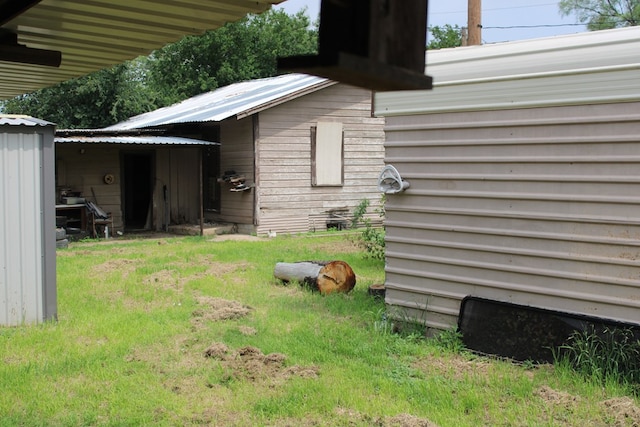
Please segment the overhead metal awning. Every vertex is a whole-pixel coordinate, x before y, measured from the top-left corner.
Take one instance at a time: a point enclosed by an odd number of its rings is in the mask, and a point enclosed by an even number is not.
[[[261,13],[284,0],[88,0],[84,1],[72,0],[0,0],[0,99],[5,99],[49,86],[141,56],[190,34],[200,34],[207,30],[219,28],[226,23],[239,20],[249,13]]]
[[[205,146],[211,146],[220,145],[220,142],[207,141],[188,138],[168,136],[144,135],[120,136],[111,136],[103,135],[101,136],[76,136],[60,137],[56,136],[53,141],[57,144],[72,143],[95,144],[121,144],[144,145],[179,145],[184,146],[188,145]]]
[[[169,134],[163,129],[149,129],[143,130],[117,131],[102,129],[62,129],[56,131],[54,142],[57,144],[80,143],[85,144],[118,144],[151,145],[214,146],[221,144],[219,142],[209,141],[191,138],[175,136]]]

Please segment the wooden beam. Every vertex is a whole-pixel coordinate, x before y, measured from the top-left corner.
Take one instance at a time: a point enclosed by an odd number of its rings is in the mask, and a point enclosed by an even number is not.
[[[322,0],[321,6],[318,55],[278,59],[278,68],[282,71],[292,71],[309,73],[356,86],[377,90],[431,89],[433,80],[424,74],[425,66],[427,0]]]
[[[0,26],[4,25],[23,13],[40,2],[42,0],[0,0]]]

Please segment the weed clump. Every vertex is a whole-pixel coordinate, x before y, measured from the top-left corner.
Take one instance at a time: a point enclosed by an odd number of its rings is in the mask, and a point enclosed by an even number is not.
[[[385,228],[373,227],[371,220],[364,217],[370,204],[369,199],[362,199],[359,204],[354,210],[351,228],[356,228],[361,221],[365,225],[361,235],[361,244],[367,253],[367,255],[374,259],[384,260],[385,256]],[[385,213],[384,204],[385,201],[383,196],[380,209],[376,210],[381,217],[384,217]]]
[[[574,332],[569,338],[566,344],[559,347],[554,353],[555,363],[559,365],[568,365],[584,377],[592,379],[597,383],[606,384],[609,380],[629,388],[633,394],[640,395],[640,340],[632,329],[626,328],[605,327],[602,331],[597,331],[593,328]]]

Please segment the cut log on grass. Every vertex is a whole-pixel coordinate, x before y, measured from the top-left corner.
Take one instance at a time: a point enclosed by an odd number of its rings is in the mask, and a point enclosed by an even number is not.
[[[277,263],[274,270],[275,277],[286,282],[295,281],[308,285],[324,294],[328,294],[334,292],[341,292],[346,293],[351,291],[356,286],[356,277],[353,271],[349,265],[342,261],[320,262],[310,262],[284,263]]]

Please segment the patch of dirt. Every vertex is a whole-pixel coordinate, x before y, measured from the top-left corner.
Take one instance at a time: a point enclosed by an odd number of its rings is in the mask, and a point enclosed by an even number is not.
[[[236,319],[246,316],[251,312],[252,308],[244,305],[236,301],[206,296],[200,296],[196,298],[198,304],[203,307],[196,310],[192,313],[192,322],[197,324],[206,321],[220,321]]]
[[[314,366],[308,367],[293,366],[289,367],[285,367],[286,355],[279,353],[263,354],[261,350],[252,346],[247,346],[231,351],[224,343],[216,342],[209,346],[204,352],[204,357],[214,359],[220,361],[230,377],[238,379],[245,379],[253,381],[261,379],[269,379],[273,380],[286,379],[295,376],[313,379],[318,377],[318,368]]]
[[[175,279],[172,272],[168,270],[162,270],[146,276],[143,280],[144,284],[162,288],[165,289],[178,289],[181,287],[179,281]]]
[[[437,427],[437,425],[426,419],[424,419],[407,414],[400,414],[400,415],[385,418],[383,426],[388,427]]]
[[[218,242],[221,241],[230,241],[228,240],[237,241],[263,241],[268,239],[251,235],[241,234],[220,234],[209,240],[210,241]]]
[[[257,330],[255,328],[247,326],[240,326],[238,329],[241,334],[249,336],[255,335],[257,334]]]
[[[640,427],[640,408],[636,405],[634,400],[628,397],[622,397],[618,398],[614,398],[600,402],[606,414],[612,417],[616,422],[612,425],[623,427]]]
[[[534,391],[533,395],[539,397],[543,403],[542,411],[544,419],[549,420],[553,425],[564,426],[573,426],[577,424],[572,421],[572,414],[574,414],[580,404],[580,397],[572,395],[566,392],[555,390],[545,385]],[[602,425],[602,420],[598,421],[594,420],[594,425]]]
[[[253,268],[252,264],[245,262],[219,262],[214,260],[212,256],[206,255],[201,255],[189,262],[182,262],[172,263],[171,266],[178,270],[182,270],[189,267],[207,265],[206,271],[194,273],[184,277],[180,278],[180,284],[183,285],[189,281],[194,280],[211,277],[222,277],[234,273],[239,272]],[[237,282],[239,277],[235,275],[231,277],[226,281]]]
[[[224,262],[214,262],[209,264],[205,272],[196,274],[195,277],[203,277],[210,276],[219,277],[225,275],[252,268],[251,264],[247,263],[240,262],[234,263]]]
[[[567,408],[565,409],[570,409],[579,403],[580,399],[579,397],[570,394],[566,392],[555,390],[547,386],[543,386],[533,392],[545,402],[553,405],[557,405]]]
[[[208,347],[203,354],[207,358],[211,358],[219,360],[224,360],[229,352],[229,348],[223,343],[217,342]]]
[[[420,359],[413,363],[413,368],[429,374],[436,372],[446,378],[451,378],[457,380],[461,380],[467,377],[472,376],[488,378],[493,365],[488,361],[479,358],[475,359],[470,359],[457,355],[451,355],[446,358],[447,359],[435,356]]]
[[[395,416],[385,417],[372,417],[361,414],[356,411],[344,408],[338,408],[335,413],[341,417],[349,419],[349,424],[354,423],[359,424],[364,422],[372,426],[383,427],[438,427],[436,424],[427,419],[418,417],[408,414],[399,414]]]
[[[131,272],[135,271],[138,263],[134,260],[130,259],[111,259],[101,264],[97,264],[92,267],[92,273],[100,276],[108,274],[112,272],[117,271],[121,272],[123,278],[126,278]]]

